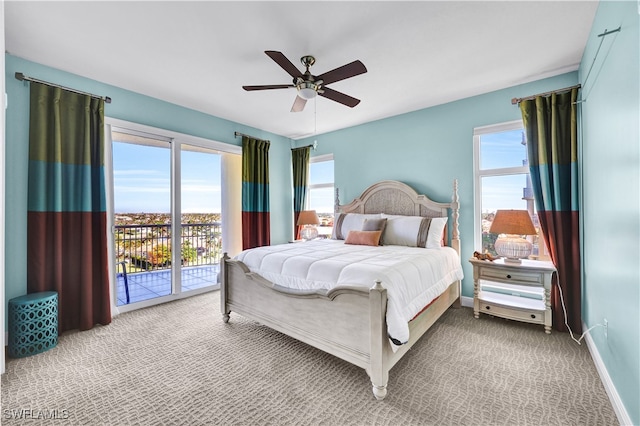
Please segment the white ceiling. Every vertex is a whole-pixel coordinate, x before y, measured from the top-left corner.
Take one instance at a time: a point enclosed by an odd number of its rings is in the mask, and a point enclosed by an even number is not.
[[[197,2],[165,1],[119,2],[5,1],[5,44],[9,54],[193,109],[295,139],[339,129],[576,70],[580,62],[598,3],[593,1],[524,1],[320,2]],[[308,103],[303,113],[290,113],[296,93],[294,89],[245,92],[241,85],[291,84],[291,77],[263,52],[268,49],[282,51],[301,71],[300,57],[311,53],[317,60],[311,71],[315,76],[358,59],[369,69],[367,73],[327,86],[362,100],[352,109],[322,97]]]

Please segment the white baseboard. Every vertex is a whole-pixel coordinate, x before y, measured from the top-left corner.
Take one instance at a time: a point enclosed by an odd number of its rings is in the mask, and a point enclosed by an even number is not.
[[[461,305],[464,307],[468,307],[473,308],[473,297],[461,296]]]
[[[585,339],[586,343],[601,380],[615,412],[619,422],[622,425],[633,425],[630,417],[609,375],[605,365],[593,340],[589,332],[586,332]],[[583,330],[587,330],[589,328],[583,323]]]

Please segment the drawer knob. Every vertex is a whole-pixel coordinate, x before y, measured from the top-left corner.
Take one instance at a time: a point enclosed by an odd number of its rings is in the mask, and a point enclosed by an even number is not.
[[[506,278],[511,279],[512,278],[510,274],[509,273],[506,277]]]
[[[486,309],[489,310],[490,310],[490,306],[486,306]]]
[[[535,314],[531,314],[531,318],[534,319],[536,318],[536,315]]]

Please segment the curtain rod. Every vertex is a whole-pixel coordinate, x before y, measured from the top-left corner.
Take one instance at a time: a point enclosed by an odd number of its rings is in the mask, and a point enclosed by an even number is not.
[[[314,141],[313,144],[308,145],[299,147],[297,148],[304,148],[308,147],[314,150],[314,152],[317,148],[317,144],[318,145],[317,141]],[[294,149],[296,148],[291,148]]]
[[[547,92],[537,94],[521,98],[512,98],[511,102],[513,106],[514,105],[518,104],[521,102],[525,100],[530,100],[535,98],[539,96],[546,96],[554,94],[559,92],[563,92],[571,90],[575,88],[581,88],[581,87],[580,83],[576,85],[572,86]]]
[[[94,98],[102,99],[107,103],[111,103],[111,97],[105,97],[81,91],[63,86],[34,78],[26,76],[20,72],[16,72],[15,77],[17,80],[34,82],[50,86],[59,88],[79,94],[88,95]]]
[[[269,142],[271,141],[259,138],[242,133],[236,131],[235,133],[234,131],[234,137],[242,136],[246,136],[246,137],[263,141]]]
[[[613,33],[619,32],[621,30],[621,26],[617,27],[619,28],[609,31],[606,28],[604,32],[598,35],[598,37],[603,37]]]

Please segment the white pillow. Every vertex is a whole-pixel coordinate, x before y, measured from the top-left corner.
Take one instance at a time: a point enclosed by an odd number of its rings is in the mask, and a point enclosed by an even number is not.
[[[396,245],[414,247],[419,247],[419,233],[423,218],[418,216],[400,216],[383,214],[383,218],[387,218],[387,223],[382,238],[382,245]]]
[[[432,218],[428,232],[426,244],[426,248],[438,248],[442,247],[442,243],[444,230],[447,222],[448,217],[439,217],[437,218]]]
[[[387,218],[387,223],[383,234],[382,241],[382,245],[399,245],[413,247],[440,248],[444,229],[448,218],[426,218],[418,216],[412,216],[392,215],[382,214],[382,218]]]
[[[334,225],[332,233],[332,239],[343,240],[345,239],[351,230],[361,231],[365,220],[368,219],[381,219],[381,214],[371,214],[349,213],[339,213],[334,220]]]

